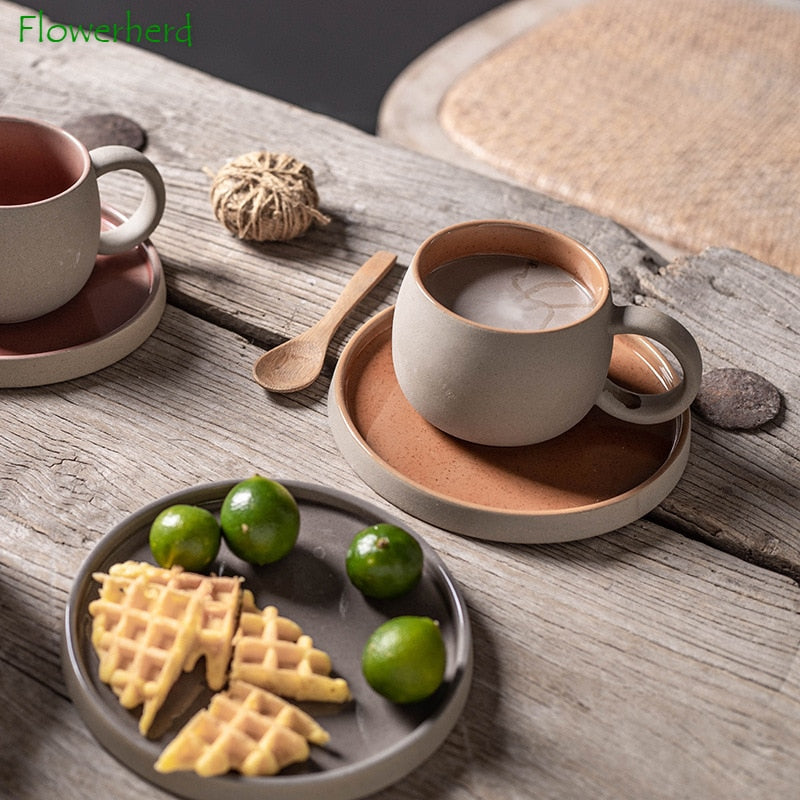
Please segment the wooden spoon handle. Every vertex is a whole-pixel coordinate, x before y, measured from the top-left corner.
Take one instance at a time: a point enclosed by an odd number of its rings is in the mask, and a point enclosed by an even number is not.
[[[318,331],[323,332],[330,338],[345,318],[353,309],[368,293],[393,267],[397,258],[395,254],[385,251],[378,251],[365,262],[353,275],[334,304],[314,326]]]

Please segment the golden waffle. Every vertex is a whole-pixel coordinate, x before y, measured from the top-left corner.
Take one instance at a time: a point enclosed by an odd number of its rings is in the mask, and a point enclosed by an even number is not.
[[[246,776],[275,774],[288,765],[306,760],[309,755],[309,741],[324,745],[330,737],[312,718],[295,706],[269,692],[241,681],[232,681],[228,690],[213,697],[209,706],[195,714],[165,749],[154,766],[159,771],[193,770],[202,776],[220,775],[235,770]]]
[[[132,709],[142,705],[139,731],[145,735],[172,687],[184,669],[191,669],[201,655],[208,655],[208,669],[217,681],[221,663],[231,653],[223,629],[230,619],[231,626],[239,598],[239,579],[210,578],[185,571],[178,567],[167,570],[142,562],[126,562],[112,566],[107,573],[97,573],[93,576],[101,585],[99,598],[88,605],[93,619],[92,643],[100,659],[99,678],[113,689],[124,707]],[[222,606],[234,609],[223,612]]]
[[[343,678],[330,678],[331,660],[327,653],[313,647],[313,641],[291,620],[281,617],[274,606],[269,606],[261,611],[257,609],[251,592],[244,590],[239,626],[234,639],[234,648],[231,666],[231,678],[245,681],[285,697],[300,701],[308,700],[341,703],[350,699],[349,686]]]
[[[226,684],[232,653],[233,639],[236,628],[242,594],[240,577],[219,577],[214,576],[203,579],[209,588],[202,604],[201,617],[194,646],[183,669],[191,671],[201,656],[205,657],[206,682],[213,691],[221,689]]]

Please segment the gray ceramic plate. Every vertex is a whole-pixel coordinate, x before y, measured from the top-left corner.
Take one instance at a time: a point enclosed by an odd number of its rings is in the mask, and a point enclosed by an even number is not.
[[[472,669],[472,640],[467,608],[458,588],[437,554],[417,535],[426,556],[423,579],[409,595],[389,601],[369,602],[350,584],[343,566],[349,540],[362,528],[378,522],[403,523],[369,504],[336,490],[283,480],[298,502],[301,513],[301,527],[297,545],[283,561],[257,569],[235,558],[223,544],[215,569],[220,574],[242,574],[260,606],[274,603],[282,615],[294,619],[320,648],[330,652],[335,672],[348,680],[354,700],[343,707],[310,703],[302,705],[332,734],[327,748],[313,747],[311,759],[270,778],[245,778],[234,774],[204,779],[191,772],[159,773],[152,768],[160,752],[184,721],[211,697],[202,680],[202,661],[195,672],[183,676],[176,687],[174,707],[162,709],[153,728],[158,740],[145,739],[137,732],[138,713],[123,710],[111,690],[97,679],[97,659],[91,644],[91,621],[87,607],[98,591],[91,573],[105,570],[113,563],[129,559],[152,561],[148,544],[149,524],[162,509],[175,503],[198,504],[216,512],[235,480],[194,487],[162,498],[133,514],[102,538],[77,574],[66,609],[62,660],[67,687],[81,715],[95,736],[115,757],[143,777],[169,791],[192,800],[264,800],[292,800],[319,796],[329,800],[350,800],[378,791],[403,777],[429,757],[445,739],[461,713],[469,691]],[[439,620],[449,654],[445,682],[431,699],[409,707],[394,706],[371,690],[360,673],[360,655],[367,637],[384,619],[401,614],[424,614]]]

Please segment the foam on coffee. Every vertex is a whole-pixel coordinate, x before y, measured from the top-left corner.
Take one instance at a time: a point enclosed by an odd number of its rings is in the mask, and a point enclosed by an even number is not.
[[[483,325],[510,330],[546,330],[570,325],[585,317],[595,305],[595,299],[591,291],[567,271],[557,266],[523,256],[504,254],[476,254],[447,261],[434,269],[424,280],[425,287],[436,300],[458,315]]]

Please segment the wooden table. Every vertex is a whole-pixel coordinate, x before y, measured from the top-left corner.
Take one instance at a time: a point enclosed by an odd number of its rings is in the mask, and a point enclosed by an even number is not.
[[[224,83],[125,45],[18,42],[20,6],[0,1],[0,113],[41,118],[60,124],[83,114],[116,111],[136,119],[149,133],[148,152],[167,182],[168,209],[153,239],[166,267],[169,301],[161,325],[134,354],[96,374],[61,384],[0,392],[0,796],[16,800],[166,797],[111,758],[89,733],[67,696],[59,662],[59,635],[65,602],[76,572],[100,536],[138,508],[177,489],[254,472],[337,487],[402,517],[436,549],[466,593],[476,643],[474,680],[467,708],[436,755],[379,797],[508,800],[512,798],[796,798],[800,779],[800,590],[798,433],[800,281],[739,254],[717,248],[668,266],[632,234],[610,222],[527,191],[399,148],[333,121]],[[776,422],[752,433],[731,432],[710,426],[696,415],[689,467],[676,489],[656,511],[614,533],[570,544],[523,546],[493,544],[441,531],[393,508],[357,478],[331,438],[326,415],[326,394],[336,356],[360,324],[393,301],[402,273],[421,239],[448,223],[481,216],[519,218],[563,229],[593,247],[609,266],[618,299],[668,310],[695,332],[708,368],[734,365],[759,372],[782,390],[786,407]],[[289,243],[254,245],[235,240],[210,214],[207,174],[235,155],[261,148],[288,152],[312,164],[329,224]],[[378,248],[398,253],[398,266],[348,320],[335,339],[323,377],[296,396],[269,396],[250,379],[250,365],[263,349],[300,332],[322,315],[357,265]],[[129,211],[137,190],[124,182],[104,184],[105,201]]]

